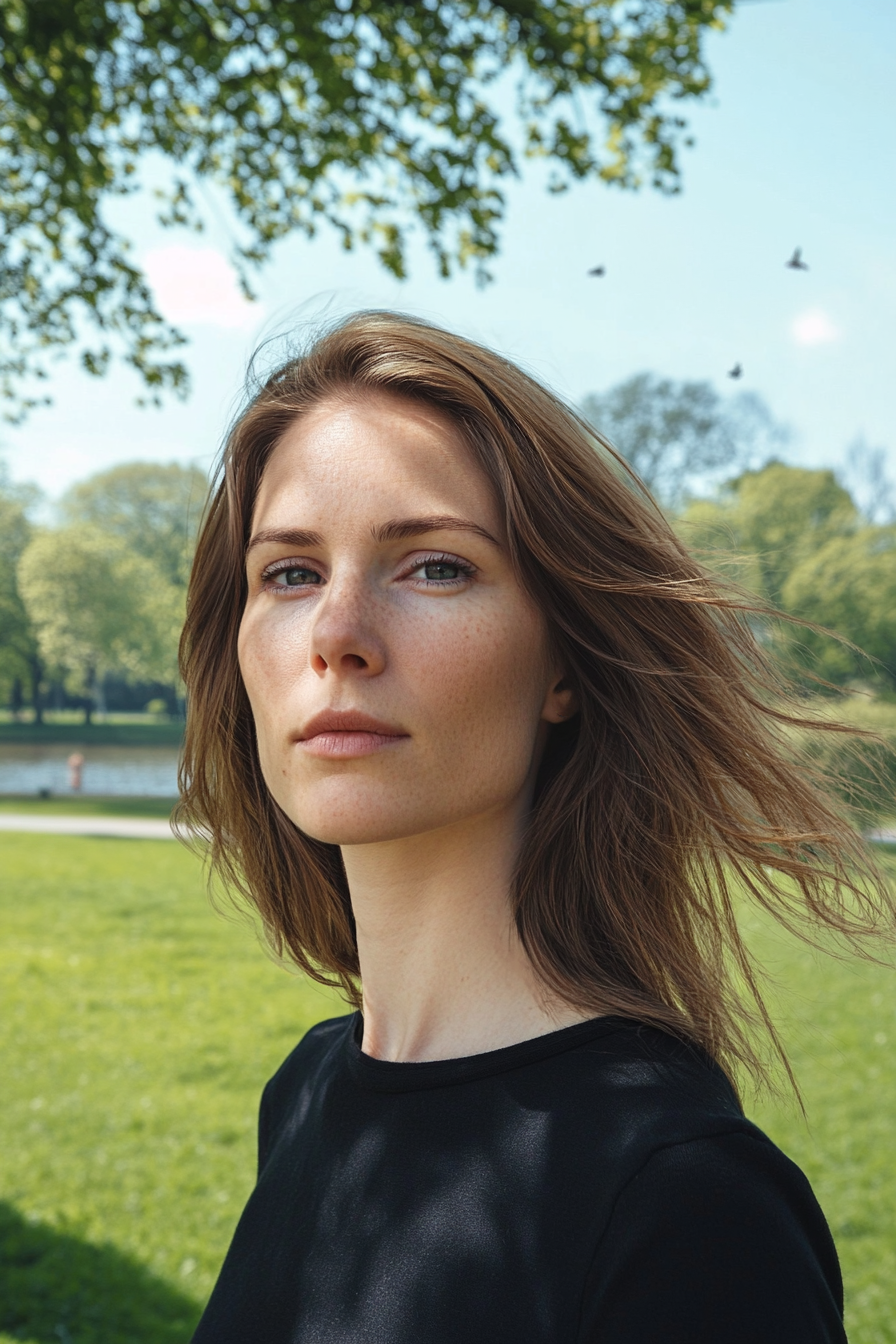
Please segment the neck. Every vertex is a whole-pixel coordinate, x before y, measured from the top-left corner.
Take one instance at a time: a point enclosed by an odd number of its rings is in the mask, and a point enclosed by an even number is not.
[[[590,1016],[550,997],[539,980],[517,934],[510,906],[510,887],[520,839],[519,819],[512,815],[490,815],[403,840],[342,848],[356,924],[363,994],[364,1028],[362,1050],[377,1058],[400,1061],[456,1058],[495,1049],[543,1034]]]

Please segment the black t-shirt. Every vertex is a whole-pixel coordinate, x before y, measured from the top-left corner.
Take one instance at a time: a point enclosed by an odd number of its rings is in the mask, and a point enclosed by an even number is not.
[[[743,1114],[723,1073],[700,1050],[622,1018],[598,1018],[504,1049],[456,1060],[418,1063],[381,1062],[361,1053],[359,1014],[323,1022],[309,1032],[267,1086],[261,1105],[258,1179],[195,1337],[194,1344],[826,1344],[844,1341],[840,1268],[827,1224],[804,1175]]]

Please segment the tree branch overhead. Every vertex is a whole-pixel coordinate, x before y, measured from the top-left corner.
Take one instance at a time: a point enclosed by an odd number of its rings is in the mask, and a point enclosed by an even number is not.
[[[21,416],[38,398],[22,388],[46,373],[47,355],[80,344],[83,367],[98,376],[118,354],[140,374],[152,401],[167,391],[185,394],[189,376],[176,351],[185,338],[162,317],[127,241],[103,219],[105,202],[138,189],[141,159],[154,150],[172,164],[172,184],[158,211],[162,223],[202,227],[194,185],[208,180],[226,192],[246,239],[233,250],[243,289],[276,240],[297,231],[311,237],[322,224],[337,230],[346,248],[371,246],[392,275],[406,276],[408,236],[416,229],[425,237],[442,276],[469,265],[482,281],[499,246],[504,204],[502,184],[528,156],[548,161],[554,191],[589,177],[629,189],[646,182],[663,191],[677,190],[684,126],[675,104],[704,95],[711,84],[702,53],[706,30],[723,26],[735,0],[632,0],[631,4],[464,0],[411,4],[377,0],[244,0],[236,4],[210,0],[0,0],[0,388],[10,417]],[[516,124],[504,127],[492,89],[505,74],[517,82]]]

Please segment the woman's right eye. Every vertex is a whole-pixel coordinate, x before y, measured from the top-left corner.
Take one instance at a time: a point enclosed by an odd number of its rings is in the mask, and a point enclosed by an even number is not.
[[[319,584],[322,576],[316,571],[302,566],[290,566],[273,572],[269,571],[263,576],[266,585],[280,587],[298,587]]]

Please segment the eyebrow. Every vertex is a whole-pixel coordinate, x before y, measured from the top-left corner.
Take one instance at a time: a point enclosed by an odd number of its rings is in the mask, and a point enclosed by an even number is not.
[[[449,515],[433,515],[391,520],[383,524],[372,526],[371,533],[374,540],[381,543],[409,538],[432,532],[449,530],[467,532],[480,537],[497,547],[499,543],[486,529],[471,520]],[[256,546],[268,544],[285,545],[300,550],[324,545],[322,534],[311,531],[287,528],[263,530],[255,534],[248,543],[247,552]]]

